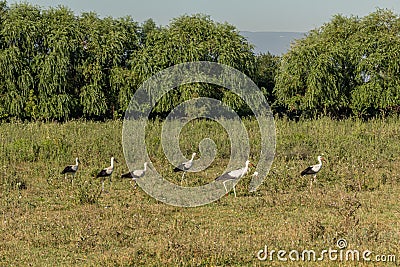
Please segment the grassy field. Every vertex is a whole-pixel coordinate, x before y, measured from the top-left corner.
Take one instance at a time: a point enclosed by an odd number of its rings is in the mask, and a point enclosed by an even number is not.
[[[103,123],[75,121],[62,124],[54,123],[17,123],[1,124],[0,131],[1,144],[0,151],[0,216],[0,266],[7,266],[259,266],[282,266],[275,253],[273,261],[259,261],[255,254],[267,245],[269,250],[314,250],[318,253],[325,249],[337,249],[337,239],[347,239],[348,249],[373,251],[372,260],[377,255],[395,255],[400,263],[400,171],[400,120],[395,118],[373,120],[366,122],[355,120],[334,121],[326,118],[316,120],[295,122],[282,119],[276,120],[277,147],[275,159],[269,174],[257,192],[251,194],[247,190],[250,177],[243,178],[236,188],[237,198],[232,193],[216,202],[198,208],[182,208],[170,206],[151,198],[139,188],[133,189],[128,180],[121,180],[116,177],[127,170],[123,155],[121,141],[122,122],[114,121]],[[181,149],[188,159],[203,138],[210,137],[216,142],[218,149],[216,160],[203,176],[193,173],[187,175],[188,187],[204,183],[204,175],[209,181],[220,175],[229,158],[230,148],[226,133],[215,122],[199,121],[187,125],[181,135]],[[181,174],[174,174],[159,145],[161,122],[154,122],[148,126],[147,139],[149,154],[155,167],[169,179],[178,183]],[[308,165],[316,163],[316,156],[323,153],[327,161],[312,192],[309,191],[309,177],[302,177],[298,174]],[[101,183],[94,178],[99,169],[109,166],[110,156],[118,158],[111,190],[107,182],[108,193],[99,195]],[[290,266],[353,266],[357,263],[366,266],[375,265],[370,262],[327,261],[327,256],[323,262],[289,261],[283,264]],[[259,134],[254,121],[245,120],[251,141],[251,156],[254,162],[258,159]],[[73,164],[77,155],[82,163],[73,185],[59,173],[66,164]],[[388,262],[380,266],[392,266],[397,264]]]

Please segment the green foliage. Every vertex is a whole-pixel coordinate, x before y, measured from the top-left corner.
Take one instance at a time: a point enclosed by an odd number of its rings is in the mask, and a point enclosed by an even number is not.
[[[223,24],[214,22],[208,16],[200,15],[184,16],[174,19],[169,26],[156,30],[152,30],[147,36],[145,45],[135,53],[130,63],[132,67],[132,71],[136,74],[136,84],[140,84],[152,75],[159,71],[171,66],[185,62],[204,61],[218,62],[235,68],[243,72],[251,77],[254,75],[255,61],[251,46],[238,32],[233,26],[226,23]],[[218,87],[204,84],[196,84],[189,86],[185,85],[179,87],[177,92],[172,92],[161,99],[153,110],[160,113],[169,111],[175,106],[194,97],[210,97],[222,100],[226,103],[232,104],[236,110],[243,108],[243,104],[237,96],[228,92]]]
[[[306,37],[295,42],[289,52],[281,58],[268,54],[254,55],[251,44],[231,24],[215,22],[207,15],[186,15],[173,19],[168,26],[158,27],[151,18],[140,25],[130,17],[116,19],[109,17],[101,18],[95,13],[84,13],[77,17],[66,7],[43,9],[26,3],[7,6],[3,0],[0,5],[0,120],[22,119],[46,121],[57,120],[63,121],[77,118],[100,119],[121,118],[137,88],[147,79],[159,71],[180,63],[198,61],[218,62],[235,68],[249,76],[261,89],[275,111],[314,116],[321,114],[337,117],[352,115],[361,116],[396,113],[400,111],[400,36],[400,17],[389,10],[378,10],[362,18],[337,15],[328,23],[308,33]],[[162,97],[151,112],[156,115],[164,115],[183,102],[196,97],[208,97],[220,100],[243,116],[252,113],[242,99],[228,90],[215,85],[198,83],[180,86]]]
[[[138,46],[138,25],[130,17],[118,19],[106,18],[101,20],[95,13],[84,13],[78,18],[67,7],[50,8],[46,10],[27,4],[17,4],[7,8],[3,7],[3,12],[0,30],[0,95],[0,102],[2,106],[0,117],[12,117],[21,119],[44,120],[66,120],[80,116],[91,117],[101,116],[112,117],[119,106],[126,106],[125,101],[121,105],[118,98],[119,88],[111,82],[116,78],[111,74],[114,68],[127,68],[127,61],[133,52]]]
[[[127,67],[127,60],[133,52],[138,46],[138,25],[129,17],[117,20],[111,18],[99,19],[95,13],[84,13],[79,21],[79,25],[82,31],[83,38],[82,43],[82,64],[78,70],[81,75],[82,81],[80,90],[80,104],[83,109],[82,111],[85,116],[103,116],[109,113],[108,117],[113,117],[114,110],[118,110],[119,106],[125,106],[126,102],[121,103],[117,100],[127,100],[124,98],[118,98],[119,91],[122,87],[117,82],[124,78],[122,71],[113,71]],[[130,85],[124,84],[123,89]]]
[[[33,120],[67,120],[80,117],[101,119],[120,117],[126,109],[137,87],[149,77],[164,68],[188,61],[214,61],[234,67],[251,76],[254,74],[254,57],[251,46],[232,25],[217,23],[205,15],[184,16],[174,19],[168,27],[157,27],[153,20],[149,19],[140,25],[130,17],[116,19],[109,17],[101,18],[95,13],[84,13],[76,17],[70,9],[63,7],[44,9],[28,4],[14,4],[9,9],[3,1],[1,7],[0,42],[0,100],[1,105],[0,118],[13,118]],[[235,96],[218,87],[206,85],[180,86],[178,94],[165,96],[154,111],[161,113],[170,111],[176,105],[191,98],[193,93],[198,96],[206,96],[229,100],[238,109],[243,109],[243,103]]]
[[[273,94],[273,90],[275,86],[275,78],[280,62],[280,57],[267,53],[265,54],[260,54],[256,56],[255,61],[256,66],[253,80],[262,91],[264,95],[270,104],[275,103],[275,98]]]
[[[275,92],[278,100],[290,110],[295,110],[311,114],[318,113],[328,114],[336,116],[346,114],[350,109],[352,114],[361,115],[373,115],[381,111],[389,111],[395,107],[400,106],[399,73],[399,58],[400,38],[397,33],[400,29],[400,18],[392,12],[387,10],[378,10],[363,18],[336,16],[328,23],[317,29],[310,32],[304,39],[298,40],[287,54],[283,56],[276,80]]]

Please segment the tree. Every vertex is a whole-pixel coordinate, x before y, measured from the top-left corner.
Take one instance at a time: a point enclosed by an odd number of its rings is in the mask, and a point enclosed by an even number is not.
[[[147,20],[141,25],[139,34],[140,40],[140,44],[145,46],[147,37],[152,31],[156,30],[159,30],[156,25],[154,21],[151,18]]]
[[[223,64],[233,67],[251,76],[254,74],[254,56],[252,50],[252,46],[238,32],[234,26],[226,23],[217,23],[211,20],[209,16],[199,15],[182,16],[173,20],[168,27],[161,28],[157,30],[150,31],[147,35],[145,44],[142,48],[132,55],[131,66],[132,72],[135,73],[136,84],[140,84],[152,75],[159,71],[171,66],[184,62],[205,61],[217,62]],[[177,90],[172,91],[160,100],[154,110],[161,113],[170,111],[173,107],[182,102],[196,96],[206,96],[220,99],[232,105],[237,109],[241,109],[244,105],[243,101],[226,90],[215,86],[199,85],[182,86]]]
[[[80,46],[80,37],[76,20],[72,11],[64,7],[52,8],[43,11],[40,21],[41,26],[39,32],[41,38],[39,43],[33,45],[37,47],[37,52],[34,63],[35,69],[34,75],[35,75],[37,82],[35,83],[38,113],[35,116],[42,119],[67,119],[73,116],[79,102],[76,92],[76,86],[78,85],[75,80],[76,73],[74,69],[76,59],[75,55]]]
[[[81,62],[79,69],[82,81],[82,86],[79,91],[82,111],[85,116],[103,116],[108,114],[108,118],[114,116],[114,112],[119,109],[118,96],[122,86],[119,81],[125,76],[122,69],[126,68],[128,59],[138,47],[138,25],[129,17],[123,19],[115,20],[111,18],[100,19],[95,13],[84,13],[79,21],[79,27],[81,28],[83,37],[82,42],[82,49]]]
[[[269,104],[273,104],[275,101],[273,90],[275,86],[275,76],[276,76],[280,61],[280,57],[268,53],[256,55],[255,60],[255,70],[253,80],[262,91],[265,96],[269,102]]]
[[[399,18],[390,11],[384,10],[379,10],[361,19],[356,17],[346,17],[339,15],[333,17],[332,21],[312,31],[303,39],[296,41],[288,53],[283,56],[276,79],[275,93],[278,100],[290,110],[299,111],[309,115],[320,113],[336,116],[345,114],[372,115],[380,110],[384,110],[400,104],[398,85],[399,84],[398,49],[400,42],[400,38],[397,34],[399,27]]]
[[[352,59],[355,63],[356,67],[355,71],[356,85],[351,94],[351,106],[356,114],[365,115],[374,114],[378,112],[389,112],[399,110],[400,104],[400,38],[399,34],[400,28],[400,18],[391,11],[380,9],[360,20],[359,25],[360,33],[354,36],[353,43],[349,49],[352,55]]]
[[[74,117],[84,116],[88,118],[97,117],[112,117],[121,104],[119,96],[121,88],[125,88],[129,83],[121,84],[120,81],[125,78],[124,70],[128,68],[128,60],[133,52],[139,48],[138,24],[129,17],[119,19],[107,18],[101,19],[94,13],[85,13],[78,17],[74,15],[72,11],[65,7],[50,8],[46,10],[42,10],[38,7],[27,4],[17,4],[8,8],[5,2],[0,2],[0,118],[13,117],[24,119],[31,119],[50,120],[55,119],[64,120]]]
[[[35,63],[42,39],[39,33],[41,26],[40,20],[41,18],[40,10],[36,7],[26,4],[15,5],[5,11],[4,6],[2,4],[3,12],[1,18],[2,22],[0,35],[2,41],[0,53],[0,85],[1,105],[3,108],[3,115],[13,116],[22,118],[29,117],[36,117],[37,95],[37,91],[34,79]]]

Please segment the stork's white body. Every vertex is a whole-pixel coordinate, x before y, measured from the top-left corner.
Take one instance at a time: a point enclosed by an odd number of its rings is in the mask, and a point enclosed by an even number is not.
[[[183,172],[183,174],[181,178],[181,185],[182,185],[185,174],[193,165],[193,161],[195,156],[196,156],[196,153],[193,153],[191,159],[188,161],[181,164],[175,168],[174,167],[174,172],[184,171]]]
[[[144,176],[147,170],[147,162],[145,162],[144,165],[144,169],[140,170],[134,170],[133,172],[129,172],[125,174],[121,175],[121,178],[131,178],[131,180],[130,182],[132,186],[132,181],[135,181],[140,178]],[[136,187],[136,182],[135,185]]]
[[[301,172],[301,176],[308,175],[313,175],[313,179],[310,182],[310,190],[312,190],[312,185],[314,180],[315,183],[316,179],[316,175],[322,168],[322,161],[326,161],[325,160],[322,156],[318,156],[318,164],[312,165],[308,167],[304,170]]]
[[[226,185],[226,182],[230,181],[234,181],[239,179],[243,177],[248,171],[249,166],[250,162],[248,159],[245,164],[245,167],[235,170],[225,173],[215,179],[215,181],[222,181],[225,189],[226,191],[227,194],[228,192]],[[235,197],[236,197],[235,184],[233,187]]]
[[[72,176],[71,182],[73,186],[73,180],[75,175],[78,170],[79,164],[79,160],[77,156],[76,158],[76,164],[74,165],[69,165],[65,167],[61,173],[61,174],[65,174],[65,179],[66,179],[68,174],[71,174]]]
[[[110,183],[112,182],[111,177],[112,174],[114,169],[114,157],[111,157],[111,165],[108,167],[103,169],[98,173],[96,177],[98,178],[99,176],[102,180],[102,191],[104,191],[104,187],[105,179],[106,177],[110,177]]]

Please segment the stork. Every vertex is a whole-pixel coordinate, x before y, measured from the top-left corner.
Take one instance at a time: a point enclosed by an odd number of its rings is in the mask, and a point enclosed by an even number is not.
[[[121,178],[131,178],[133,179],[129,182],[132,183],[132,181],[135,181],[140,178],[144,176],[146,172],[147,168],[147,162],[145,162],[144,165],[144,169],[140,170],[134,170],[133,172],[129,172],[121,175]],[[135,188],[136,186],[136,182],[134,187]]]
[[[97,174],[96,178],[98,178],[100,177],[102,181],[102,191],[104,191],[104,185],[106,177],[110,177],[110,185],[112,181],[111,176],[113,172],[114,168],[114,161],[118,163],[118,161],[112,157],[111,158],[111,166],[108,167],[103,169]]]
[[[249,166],[254,166],[248,159],[245,164],[245,167],[225,173],[215,179],[215,181],[222,181],[226,191],[226,194],[228,194],[228,191],[226,186],[226,182],[230,181],[234,181],[239,179],[241,178],[247,173]],[[236,197],[235,184],[233,187],[235,197]]]
[[[314,165],[312,165],[308,167],[304,170],[301,172],[301,176],[308,175],[313,175],[313,179],[310,180],[310,192],[312,189],[312,185],[316,180],[316,174],[321,170],[322,166],[322,161],[326,162],[325,158],[321,156],[318,156],[317,158],[319,163]]]
[[[196,153],[193,153],[191,159],[189,161],[182,163],[181,164],[174,168],[174,172],[184,171],[183,172],[183,174],[181,178],[181,184],[182,186],[184,175],[185,177],[185,173],[191,168],[193,164],[193,160],[196,155]]]
[[[76,158],[76,164],[74,165],[70,165],[66,166],[62,172],[61,173],[61,174],[65,174],[65,179],[66,179],[68,174],[70,174],[72,175],[72,179],[71,180],[73,186],[73,180],[76,173],[78,171],[78,167],[80,162],[77,156]]]

